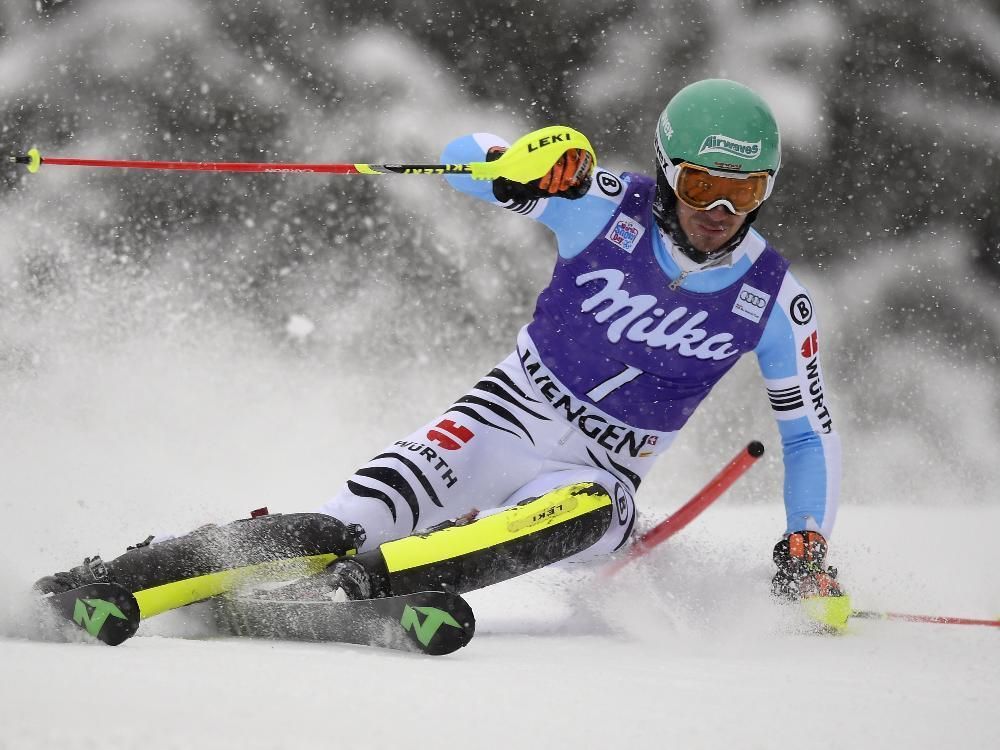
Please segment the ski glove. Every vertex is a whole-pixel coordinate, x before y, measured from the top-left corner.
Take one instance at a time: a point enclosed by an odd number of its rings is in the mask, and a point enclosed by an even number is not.
[[[778,569],[772,580],[772,594],[779,598],[793,600],[817,596],[830,597],[843,596],[843,591],[836,580],[837,570],[832,567],[825,567],[824,562],[827,550],[826,539],[816,531],[799,531],[790,534],[775,545],[772,557]]]
[[[547,173],[540,178],[524,184],[502,177],[493,180],[493,193],[497,200],[504,203],[511,201],[521,203],[535,199],[555,197],[576,199],[584,196],[590,188],[593,163],[591,156],[586,150],[573,148],[565,152]],[[495,161],[507,150],[503,147],[491,147],[486,155],[486,161]]]

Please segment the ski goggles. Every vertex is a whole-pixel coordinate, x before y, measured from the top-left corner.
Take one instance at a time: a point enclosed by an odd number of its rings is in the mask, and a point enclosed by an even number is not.
[[[668,179],[679,200],[695,210],[708,210],[722,204],[737,215],[745,215],[758,208],[769,195],[773,184],[773,176],[767,172],[737,173],[714,170],[686,162],[682,162],[672,170],[673,174],[668,173]]]

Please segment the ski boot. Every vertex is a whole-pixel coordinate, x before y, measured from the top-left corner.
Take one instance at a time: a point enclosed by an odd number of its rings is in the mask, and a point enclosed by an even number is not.
[[[243,588],[236,593],[238,597],[259,600],[290,601],[327,601],[340,602],[344,601],[377,598],[378,594],[372,582],[372,577],[362,564],[353,557],[346,557],[335,560],[324,570],[316,574],[285,583],[266,583]]]
[[[123,555],[105,563],[99,556],[87,558],[82,565],[38,579],[33,588],[41,594],[59,593],[94,583],[117,584],[135,596],[144,618],[227,592],[249,581],[282,581],[325,570],[331,561],[355,551],[365,538],[361,526],[345,524],[330,516],[313,513],[280,515],[259,515],[222,526],[208,525],[182,536],[155,543],[152,537],[128,549]]]

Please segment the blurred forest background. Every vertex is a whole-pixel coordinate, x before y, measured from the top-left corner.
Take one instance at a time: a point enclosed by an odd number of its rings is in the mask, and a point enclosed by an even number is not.
[[[674,91],[703,77],[730,77],[752,86],[770,102],[783,129],[784,162],[776,190],[756,225],[787,256],[816,298],[822,321],[827,386],[847,452],[849,494],[856,500],[996,501],[1000,432],[1000,3],[941,0],[477,0],[228,0],[6,0],[0,7],[0,155],[23,153],[32,145],[48,156],[197,160],[397,162],[435,160],[449,138],[484,130],[510,139],[547,124],[568,123],[589,135],[605,167],[650,171],[654,122]],[[2,166],[0,181],[0,419],[51,368],[77,368],[75,351],[114,347],[135,336],[191,341],[225,332],[228,347],[263,347],[291,363],[311,362],[372,384],[378,401],[421,421],[447,403],[447,394],[409,407],[388,373],[395,372],[453,395],[508,351],[550,269],[555,252],[543,228],[454,194],[438,178],[237,175],[45,168],[30,177],[22,167]],[[685,456],[716,450],[720,456],[771,419],[752,363],[741,367],[695,419]],[[380,435],[350,460],[373,454],[387,435]]]

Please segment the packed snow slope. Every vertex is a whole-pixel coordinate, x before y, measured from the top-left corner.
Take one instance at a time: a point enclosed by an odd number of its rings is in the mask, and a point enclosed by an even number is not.
[[[996,712],[1000,655],[995,628],[856,621],[844,637],[804,634],[794,613],[776,611],[766,598],[766,567],[760,550],[772,519],[755,510],[717,507],[666,546],[644,570],[625,577],[610,590],[584,585],[575,574],[548,571],[468,596],[478,613],[479,632],[469,647],[450,656],[434,658],[349,646],[215,639],[203,635],[192,616],[166,616],[143,626],[151,634],[114,649],[98,645],[35,643],[15,638],[0,640],[6,675],[0,698],[4,718],[0,748],[90,748],[95,745],[151,748],[298,748],[345,743],[362,747],[395,747],[425,742],[447,747],[630,748],[775,748],[798,736],[812,748],[990,748],[1000,741]],[[984,616],[986,587],[966,584],[964,566],[986,564],[965,545],[971,525],[987,520],[965,513],[923,511],[900,518],[895,510],[865,510],[844,519],[843,538],[910,539],[890,553],[879,544],[852,546],[843,573],[860,604]]]
[[[0,618],[0,748],[296,748],[350,744],[369,748],[424,744],[485,748],[769,748],[805,743],[811,748],[999,747],[1000,629],[856,620],[842,638],[808,634],[797,614],[769,602],[770,548],[781,533],[780,462],[766,411],[750,425],[725,404],[745,385],[737,373],[713,407],[727,418],[704,416],[654,471],[639,497],[648,526],[679,506],[749,438],[761,437],[770,451],[748,476],[683,532],[610,585],[593,582],[591,570],[544,571],[468,596],[478,615],[478,634],[469,647],[449,657],[432,658],[346,646],[219,639],[205,630],[194,607],[145,622],[139,636],[115,650],[101,645],[36,643],[24,618],[25,590],[34,578],[98,552],[109,559],[148,534],[236,518],[263,504],[275,511],[311,509],[358,463],[443,406],[496,356],[471,354],[461,368],[415,379],[420,361],[360,373],[283,350],[256,348],[232,325],[202,326],[194,339],[131,335],[97,341],[25,325],[20,335],[35,344],[42,360],[5,376],[0,438],[4,613]],[[974,500],[988,488],[958,484],[938,506],[919,501],[878,476],[877,459],[848,452],[849,465],[875,479],[864,494],[849,480],[831,555],[859,608],[988,618],[1000,615],[997,550],[987,533],[1000,523],[998,509]]]

